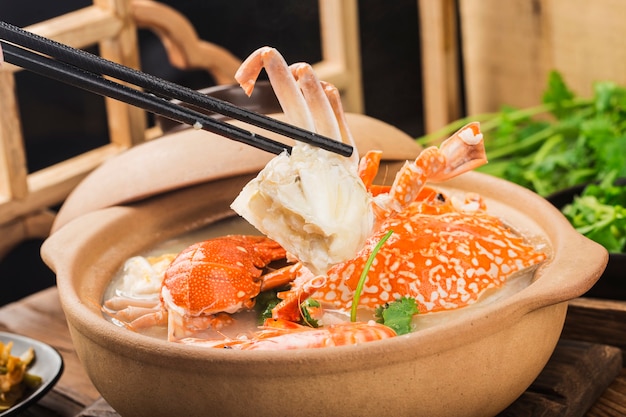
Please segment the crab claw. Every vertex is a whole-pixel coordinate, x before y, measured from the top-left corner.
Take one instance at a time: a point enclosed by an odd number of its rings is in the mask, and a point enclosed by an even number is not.
[[[315,131],[315,124],[313,114],[310,110],[298,84],[292,74],[291,70],[282,56],[276,49],[269,47],[262,47],[253,52],[242,64],[236,73],[235,78],[248,96],[252,94],[257,79],[262,69],[265,69],[273,89],[282,109],[290,123],[308,130]]]
[[[483,139],[483,135],[480,130],[480,124],[477,122],[472,122],[459,130],[440,145],[439,151],[445,158],[444,168],[436,172],[433,172],[429,179],[435,182],[447,180],[463,173],[467,172],[487,163],[487,159]]]
[[[375,199],[379,219],[390,216],[394,212],[399,212],[416,200],[421,191],[428,181],[439,182],[447,180],[482,165],[487,162],[483,139],[479,123],[472,122],[459,130],[438,147],[430,147],[423,150],[418,156],[414,162],[406,162],[397,174],[389,192],[377,195]]]

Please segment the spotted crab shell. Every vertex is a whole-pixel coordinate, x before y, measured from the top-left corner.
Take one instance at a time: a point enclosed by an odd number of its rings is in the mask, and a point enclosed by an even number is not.
[[[501,287],[511,274],[537,264],[546,259],[546,254],[529,243],[522,236],[499,219],[484,212],[466,213],[453,211],[437,215],[425,214],[418,203],[405,212],[386,220],[368,240],[365,246],[353,260],[337,265],[329,270],[327,284],[312,296],[340,308],[350,308],[356,287],[367,260],[375,246],[390,229],[393,233],[376,255],[367,277],[359,305],[374,308],[404,296],[416,298],[420,313],[433,312],[461,307],[475,302],[488,289]]]
[[[161,294],[168,310],[175,310],[182,315],[214,314],[219,312],[234,313],[245,307],[251,307],[254,303],[253,298],[260,292],[262,268],[274,259],[279,259],[285,256],[285,251],[276,243],[264,237],[258,236],[226,236],[208,240],[191,245],[180,253],[165,272]]]

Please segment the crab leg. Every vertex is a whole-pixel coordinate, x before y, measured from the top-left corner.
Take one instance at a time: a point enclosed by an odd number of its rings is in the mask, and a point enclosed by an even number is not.
[[[381,159],[382,159],[382,151],[372,150],[367,152],[365,156],[360,160],[358,169],[358,173],[365,186],[371,191],[373,184],[374,179],[377,174]]]
[[[256,80],[264,67],[285,115],[292,124],[318,133],[324,136],[347,143],[355,147],[355,143],[349,131],[342,107],[340,96],[336,88],[332,85],[319,80],[310,64],[306,63],[298,63],[288,66],[285,60],[273,47],[263,47],[252,53],[244,62],[236,73],[235,78],[240,84],[247,95],[251,95]],[[350,158],[356,163],[358,159],[358,155],[355,151]]]
[[[471,170],[487,162],[482,135],[478,122],[473,122],[462,128],[441,144],[439,148],[435,147],[426,148],[421,152],[413,163],[406,162],[396,176],[388,194],[382,196],[376,200],[379,206],[389,214],[389,210],[399,212],[409,204],[414,202],[427,181],[441,182]],[[370,164],[363,169],[370,172],[361,175],[373,175],[371,171],[376,172],[377,164],[370,161]]]
[[[341,140],[345,143],[350,144],[354,150],[352,154],[349,158],[354,166],[358,166],[359,158],[358,149],[355,141],[350,131],[344,111],[339,92],[334,85],[320,80],[320,83],[323,88],[334,114],[336,120],[339,126]]]
[[[437,170],[431,170],[429,180],[434,181],[444,181],[476,168],[487,163],[487,159],[483,139],[483,135],[480,130],[480,124],[477,122],[472,122],[462,128],[441,144],[438,150],[443,156],[445,161],[443,165]]]
[[[311,66],[306,63],[297,63],[291,65],[289,68],[300,89],[311,114],[315,115],[313,120],[316,132],[320,134],[337,140],[341,140],[341,134],[338,123],[333,110],[328,100],[325,92]]]
[[[290,123],[302,128],[315,131],[315,124],[313,116],[299,87],[283,57],[272,47],[262,47],[253,52],[242,64],[236,73],[235,78],[240,84],[246,94],[250,96],[254,88],[255,83],[262,69],[265,68],[268,77],[283,111]]]

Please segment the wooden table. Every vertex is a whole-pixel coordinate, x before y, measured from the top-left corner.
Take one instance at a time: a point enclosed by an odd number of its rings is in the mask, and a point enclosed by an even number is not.
[[[626,416],[626,410],[626,354],[626,301],[611,301],[581,298],[571,301],[561,340],[552,358],[535,383],[510,407],[502,413],[500,417],[539,416],[576,416],[597,417]],[[17,333],[37,339],[52,345],[62,354],[65,365],[64,373],[55,387],[35,405],[26,411],[25,415],[65,417],[107,416],[112,417],[118,416],[101,398],[84,371],[75,352],[58,298],[57,290],[53,287],[0,308],[0,330]]]

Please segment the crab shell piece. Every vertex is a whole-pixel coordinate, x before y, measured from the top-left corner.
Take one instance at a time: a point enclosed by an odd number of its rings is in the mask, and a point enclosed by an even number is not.
[[[263,236],[252,236],[230,235],[211,239],[194,244],[183,250],[171,263],[164,275],[161,293],[163,304],[168,312],[170,337],[175,334],[186,334],[186,330],[195,331],[212,324],[212,315],[223,313],[234,313],[254,306],[254,298],[261,290],[263,268],[272,261],[285,258],[286,252],[279,244]]]
[[[335,266],[328,271],[326,285],[315,292],[313,297],[342,309],[350,308],[356,287],[366,262],[375,246],[390,229],[394,232],[376,255],[368,274],[358,306],[373,308],[404,296],[414,297],[418,303],[420,314],[458,308],[474,303],[488,289],[501,287],[512,274],[538,264],[546,259],[546,254],[529,243],[518,232],[504,224],[502,220],[481,210],[479,202],[471,202],[472,210],[468,212],[459,210],[440,194],[430,200],[412,203],[406,210],[385,220],[354,259]]]

